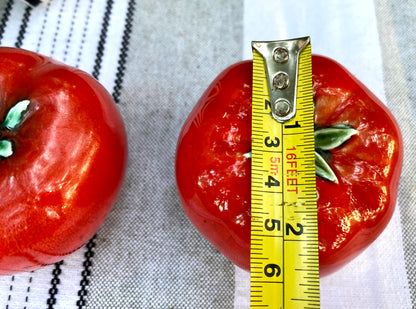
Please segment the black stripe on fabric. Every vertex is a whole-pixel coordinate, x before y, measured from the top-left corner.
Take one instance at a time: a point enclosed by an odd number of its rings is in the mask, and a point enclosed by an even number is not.
[[[9,290],[10,292],[8,296],[7,302],[10,302],[12,298],[13,285],[15,280],[15,276],[13,274],[11,277],[11,283],[9,287]],[[9,309],[9,304],[6,304],[6,309]]]
[[[31,284],[33,280],[33,278],[34,277],[30,276],[27,289],[26,288],[26,293],[27,293],[25,298],[25,302],[28,303],[29,301],[29,295],[31,288]],[[23,308],[26,309],[26,306]],[[33,273],[33,272],[34,271],[30,272]]]
[[[107,0],[107,3],[105,11],[104,16],[100,37],[98,44],[98,46],[95,63],[93,73],[92,71],[92,76],[97,79],[98,79],[101,67],[102,60],[104,52],[108,31],[110,17],[112,10],[114,1],[112,0]]]
[[[79,8],[79,4],[80,0],[77,0],[75,6],[74,10],[72,14],[68,37],[66,45],[64,51],[64,55],[63,62],[65,63],[67,59],[68,51],[70,49],[74,28],[76,16]]]
[[[36,52],[39,52],[42,44],[42,39],[45,32],[47,20],[48,20],[49,13],[50,9],[50,5],[52,1],[48,1],[47,4],[45,11],[44,9],[45,13],[44,18],[42,23],[41,30],[39,36],[39,38],[36,49]]]
[[[87,288],[89,284],[89,279],[91,275],[92,259],[94,255],[94,249],[96,245],[95,240],[97,235],[93,235],[95,236],[88,242],[86,246],[87,250],[84,255],[85,259],[86,260],[82,263],[84,268],[81,274],[82,276],[80,283],[81,288],[78,292],[79,299],[76,303],[79,309],[85,308],[87,299],[86,299],[88,292]]]
[[[61,4],[57,17],[57,23],[55,31],[52,42],[51,52],[50,56],[53,57],[53,55],[54,55],[58,36],[61,28],[61,23],[64,9],[66,0],[63,0]]]
[[[55,266],[52,272],[53,278],[52,276],[51,282],[50,282],[52,286],[49,290],[48,293],[49,293],[49,297],[46,302],[47,306],[48,309],[53,309],[55,304],[56,304],[56,296],[58,293],[58,285],[60,284],[60,280],[59,276],[60,276],[62,272],[61,267],[65,261],[61,261],[54,264],[54,266]]]
[[[75,67],[79,67],[79,64],[81,60],[83,51],[83,47],[85,43],[86,38],[86,34],[88,29],[89,22],[92,10],[92,8],[93,0],[90,0],[89,6],[88,7],[87,14],[84,25],[82,33],[82,39],[78,53]]]
[[[81,274],[82,276],[80,283],[81,288],[78,292],[79,299],[76,303],[77,307],[80,309],[84,308],[86,305],[88,291],[87,288],[89,284],[89,278],[91,274],[92,259],[94,255],[94,253],[96,234],[86,245],[87,251],[84,255],[85,259],[83,263],[84,269]],[[112,11],[113,5],[113,0],[107,0],[107,4],[105,10],[104,17],[100,34],[100,38],[98,44],[95,62],[93,69],[92,76],[98,80],[101,68],[102,59],[104,54],[104,47],[106,42],[108,31],[110,16]]]
[[[18,36],[15,45],[15,47],[20,48],[22,45],[23,41],[26,31],[30,17],[33,8],[31,7],[33,6],[27,6],[24,13],[21,25],[19,29]]]
[[[78,292],[79,300],[75,303],[79,308],[83,308],[86,303],[87,287],[89,283],[89,277],[91,273],[90,268],[92,264],[91,259],[94,254],[92,250],[95,246],[95,235],[86,245],[88,251],[84,254],[85,260],[83,263],[84,269],[81,274],[82,278],[80,282],[81,287]],[[63,261],[55,264],[55,268],[53,272],[53,277],[51,281],[52,286],[49,290],[49,294],[50,296],[47,301],[48,309],[53,309],[57,301],[56,296],[58,293],[58,285],[60,282],[59,276],[61,272],[60,266],[65,262]],[[58,18],[58,25],[54,34],[51,53],[53,55],[56,45],[57,36],[59,31],[65,4],[66,1],[63,1],[60,8]],[[77,61],[77,67],[81,57],[82,48],[85,43],[85,38],[88,25],[88,21],[87,22],[83,30],[83,37]],[[88,20],[91,12],[92,4],[93,0],[91,0],[88,9]],[[41,33],[42,37],[45,26],[48,13],[47,11]],[[75,7],[75,11],[73,15],[74,17],[79,7],[79,0],[77,0]],[[74,22],[71,22],[71,30],[70,37],[72,33]],[[38,46],[40,48],[41,37],[40,39]],[[66,57],[67,53],[66,50],[64,56]],[[49,2],[47,9],[49,12]],[[107,23],[107,29],[108,27],[108,21]],[[68,49],[69,45],[66,46]]]
[[[9,0],[6,5],[6,7],[3,15],[0,21],[0,45],[4,34],[5,28],[10,16],[10,13],[12,9],[14,2],[14,0]]]
[[[126,62],[127,55],[129,48],[130,39],[130,35],[132,30],[132,24],[136,1],[134,0],[130,0],[128,5],[126,18],[125,21],[125,26],[123,34],[121,46],[119,59],[118,63],[119,65],[117,69],[115,84],[112,95],[115,102],[119,104],[119,99],[121,92]]]

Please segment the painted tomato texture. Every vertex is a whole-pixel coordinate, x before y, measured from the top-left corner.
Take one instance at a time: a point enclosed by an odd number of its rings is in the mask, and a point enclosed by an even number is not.
[[[359,81],[340,64],[329,58],[313,55],[312,60],[314,100],[315,104],[315,160],[317,178],[320,275],[324,276],[334,272],[356,257],[376,239],[388,224],[394,210],[403,157],[403,146],[399,127],[390,111]],[[239,267],[249,270],[250,240],[250,200],[252,61],[244,61],[230,66],[215,79],[201,97],[185,122],[178,139],[176,157],[176,178],[179,197],[185,211],[191,222],[218,250]]]
[[[106,217],[115,202],[123,182],[127,160],[127,139],[123,121],[117,107],[108,93],[94,78],[79,70],[54,61],[47,57],[21,49],[0,47],[0,195],[0,276],[32,270],[61,260],[87,242],[95,233]]]

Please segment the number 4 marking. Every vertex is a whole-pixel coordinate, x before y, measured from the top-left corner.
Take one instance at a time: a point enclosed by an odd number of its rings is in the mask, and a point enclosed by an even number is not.
[[[280,186],[280,182],[272,176],[269,175],[268,177],[268,181],[264,183],[266,184],[265,185],[269,188],[271,188],[273,186]]]

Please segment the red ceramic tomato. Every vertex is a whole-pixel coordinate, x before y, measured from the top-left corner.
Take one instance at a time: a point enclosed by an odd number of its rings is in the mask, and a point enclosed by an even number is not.
[[[316,153],[318,203],[320,274],[324,275],[334,272],[354,258],[374,241],[384,229],[391,218],[395,205],[403,154],[400,130],[393,116],[379,100],[361,83],[339,64],[328,58],[314,55],[312,59],[313,75],[313,88],[315,97]],[[252,67],[252,61],[245,61],[229,67],[216,78],[203,95],[185,122],[179,137],[176,156],[176,177],[179,196],[186,213],[194,225],[213,245],[233,262],[244,269],[249,270],[250,236],[250,179]]]
[[[108,93],[95,79],[80,70],[58,63],[49,58],[25,50],[1,47],[0,53],[0,156],[0,275],[32,270],[58,261],[79,248],[93,236],[106,217],[115,202],[123,181],[127,159],[127,142],[124,124],[117,107]]]

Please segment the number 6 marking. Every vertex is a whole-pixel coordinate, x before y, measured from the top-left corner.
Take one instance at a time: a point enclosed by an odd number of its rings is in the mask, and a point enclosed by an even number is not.
[[[275,264],[267,264],[264,268],[264,274],[268,277],[279,277],[281,273],[281,269],[279,265]]]

